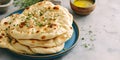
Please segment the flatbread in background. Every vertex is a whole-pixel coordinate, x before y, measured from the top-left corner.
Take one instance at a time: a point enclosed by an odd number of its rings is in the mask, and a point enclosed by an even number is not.
[[[73,30],[72,27],[68,30],[69,31],[65,33],[52,39],[46,40],[41,41],[43,40],[17,40],[18,42],[24,45],[31,47],[52,47],[60,45],[64,43],[71,38],[72,34],[73,34]]]

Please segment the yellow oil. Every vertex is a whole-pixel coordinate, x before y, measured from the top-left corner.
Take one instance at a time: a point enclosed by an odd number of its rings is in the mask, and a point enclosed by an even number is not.
[[[89,7],[93,5],[93,2],[89,0],[74,0],[73,4],[78,7]]]

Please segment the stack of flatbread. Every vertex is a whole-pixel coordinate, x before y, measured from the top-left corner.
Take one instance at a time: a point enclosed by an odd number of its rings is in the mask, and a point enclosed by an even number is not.
[[[0,25],[0,47],[5,48],[7,48],[18,53],[31,54],[48,54],[55,53],[61,51],[64,47],[65,42],[71,38],[73,31],[72,22],[73,24],[73,16],[69,13],[67,9],[61,6],[52,4],[51,2],[47,1],[44,1],[37,3],[31,6],[26,8],[21,14],[14,14],[5,18],[1,20]]]

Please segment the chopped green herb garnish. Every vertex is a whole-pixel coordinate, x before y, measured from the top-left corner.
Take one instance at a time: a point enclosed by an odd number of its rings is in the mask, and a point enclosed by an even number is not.
[[[39,13],[40,17],[42,14],[40,11]]]
[[[11,22],[8,23],[11,24]]]
[[[32,14],[28,14],[27,18],[25,19],[29,20],[30,20],[30,19],[32,16]]]
[[[39,22],[36,24],[40,27],[44,25],[43,24]]]
[[[17,25],[18,27],[18,24]]]
[[[27,27],[29,27],[29,24],[26,24]]]
[[[8,30],[8,28],[5,29]]]
[[[86,48],[88,48],[88,44],[86,43],[82,45]]]
[[[14,24],[13,26],[15,26]]]
[[[48,18],[44,18],[44,21],[48,20],[46,19]]]
[[[88,45],[86,44],[83,45],[85,46],[83,47],[88,48]]]
[[[51,25],[50,21],[48,24],[49,25]]]
[[[29,17],[32,17],[32,14],[28,14]]]
[[[31,18],[29,17],[25,18],[28,20]]]
[[[35,20],[37,19],[33,18],[31,19]]]
[[[24,16],[23,16],[20,18],[24,18]]]

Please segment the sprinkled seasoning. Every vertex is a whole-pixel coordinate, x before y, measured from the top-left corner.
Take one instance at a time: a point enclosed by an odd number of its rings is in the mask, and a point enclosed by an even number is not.
[[[30,20],[30,19],[32,16],[32,14],[28,14],[27,18],[26,19],[26,20]]]
[[[82,26],[81,29],[81,34],[82,34],[81,39],[81,47],[83,47],[83,48],[91,50],[95,48],[94,45],[95,38],[96,34],[94,32],[91,28],[93,26],[89,26],[84,28]],[[84,33],[82,33],[82,32],[83,32]]]
[[[41,23],[39,22],[37,23],[36,24],[40,27],[45,26]]]
[[[11,22],[8,23],[11,24]]]
[[[13,26],[15,26],[14,24]]]
[[[31,18],[34,20],[36,20],[36,18]]]
[[[46,19],[48,18],[44,18],[44,21],[48,20]]]
[[[84,37],[82,37],[82,40],[84,40]]]
[[[30,20],[30,17],[27,17],[26,20]]]
[[[19,25],[18,23],[17,26]]]
[[[7,28],[4,30],[8,30],[8,28]]]
[[[89,46],[86,44],[84,44],[84,47],[87,48]]]
[[[2,36],[0,36],[0,38],[1,40]]]
[[[92,32],[91,30],[87,32],[89,32],[90,35]]]
[[[26,23],[26,27],[29,27],[31,25],[27,24]]]
[[[43,13],[39,12],[39,16],[42,16],[42,14]]]

